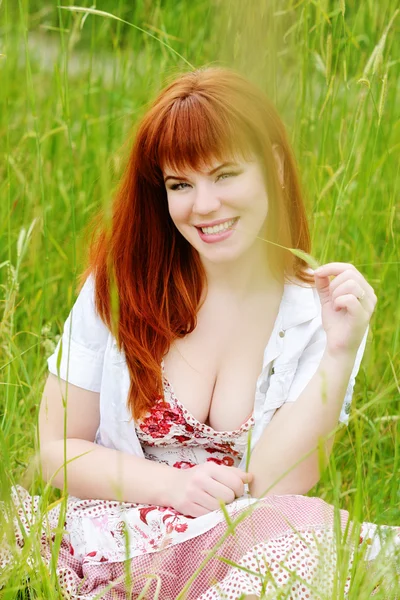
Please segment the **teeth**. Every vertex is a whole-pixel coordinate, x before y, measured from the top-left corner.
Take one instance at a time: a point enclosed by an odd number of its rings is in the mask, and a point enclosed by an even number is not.
[[[224,223],[211,227],[207,227],[201,228],[202,232],[206,234],[214,234],[225,230],[229,228],[235,223],[235,219],[232,219],[232,220],[224,222]]]

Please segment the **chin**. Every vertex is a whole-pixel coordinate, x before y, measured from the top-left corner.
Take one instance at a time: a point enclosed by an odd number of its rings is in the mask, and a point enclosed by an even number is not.
[[[208,262],[213,264],[217,264],[230,263],[235,261],[241,257],[245,253],[245,249],[241,248],[233,249],[235,248],[226,249],[228,248],[222,249],[222,248],[217,251],[212,251],[206,252],[198,250],[199,256]]]

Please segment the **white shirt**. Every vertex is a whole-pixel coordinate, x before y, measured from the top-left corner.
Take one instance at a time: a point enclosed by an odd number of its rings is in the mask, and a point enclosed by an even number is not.
[[[89,275],[64,325],[63,333],[54,352],[48,359],[48,369],[54,376],[58,374],[57,363],[60,359],[59,370],[60,378],[84,389],[100,393],[100,422],[96,435],[95,442],[104,446],[139,456],[144,457],[127,404],[130,379],[124,354],[119,352],[114,336],[96,313],[94,303],[94,279]],[[256,384],[254,411],[255,422],[251,440],[251,452],[278,408],[287,402],[295,402],[318,368],[326,345],[326,335],[322,325],[320,299],[316,289],[304,283],[300,286],[286,283],[278,313],[271,336],[264,351],[263,367]],[[357,353],[345,396],[339,420],[347,425],[355,380],[365,348],[369,325]],[[247,450],[238,466],[245,470]],[[62,340],[62,354],[58,356]]]

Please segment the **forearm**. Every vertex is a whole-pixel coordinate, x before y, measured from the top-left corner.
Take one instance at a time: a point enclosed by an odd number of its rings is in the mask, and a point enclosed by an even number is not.
[[[168,491],[174,468],[143,458],[118,451],[81,439],[66,439],[66,461],[73,459],[66,465],[67,473],[67,493],[82,499],[94,498],[166,506],[170,506]],[[47,481],[58,471],[50,484],[60,489],[64,488],[64,440],[50,442],[41,450],[41,461],[44,479]]]
[[[250,493],[254,498],[269,494],[305,494],[319,481],[320,474],[318,449],[321,439],[325,440],[323,448],[327,459],[333,444],[333,436],[329,437],[337,425],[346,390],[354,363],[355,355],[331,355],[326,351],[316,372],[306,387],[295,402],[283,406],[263,432],[250,457],[249,470],[255,476],[249,487]]]

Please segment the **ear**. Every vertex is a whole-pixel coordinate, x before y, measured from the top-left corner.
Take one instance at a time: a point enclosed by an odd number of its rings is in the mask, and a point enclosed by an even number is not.
[[[278,144],[273,144],[272,148],[277,167],[278,175],[280,182],[281,186],[285,185],[284,184],[284,155],[282,147]]]

